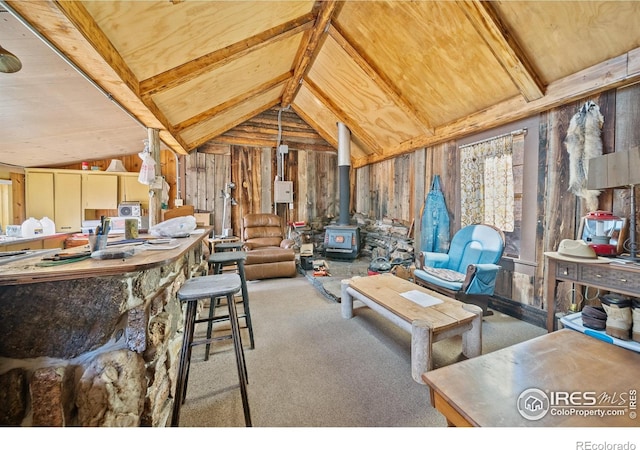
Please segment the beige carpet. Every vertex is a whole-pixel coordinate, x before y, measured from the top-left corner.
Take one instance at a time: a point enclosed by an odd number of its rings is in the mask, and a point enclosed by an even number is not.
[[[410,335],[356,301],[355,317],[349,320],[342,319],[339,304],[316,290],[305,276],[300,275],[295,278],[249,282],[249,293],[256,347],[245,350],[249,380],[248,391],[253,427],[444,427],[446,423],[443,416],[430,406],[428,388],[412,380],[410,372]],[[210,360],[203,361],[204,346],[194,347],[186,402],[182,407],[180,427],[243,427],[244,422],[236,368],[230,341],[214,343]],[[499,313],[483,319],[483,354],[547,333],[542,329]],[[435,343],[434,348],[434,362],[436,367],[462,360],[461,341],[459,337]],[[243,329],[245,346],[249,337]]]

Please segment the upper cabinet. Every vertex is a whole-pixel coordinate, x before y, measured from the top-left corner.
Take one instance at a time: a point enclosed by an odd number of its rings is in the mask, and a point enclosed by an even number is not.
[[[54,190],[55,194],[54,203],[54,216],[50,218],[56,223],[56,231],[62,233],[70,233],[80,231],[80,227],[82,220],[81,195],[81,187],[82,183],[81,174],[75,173],[54,173]]]
[[[54,172],[34,172],[25,170],[25,202],[26,218],[33,217],[39,219],[46,216],[54,220]]]
[[[118,176],[114,174],[105,172],[95,173],[88,172],[82,174],[82,209],[113,210],[117,209],[118,203]]]
[[[27,217],[41,218],[47,216],[56,223],[56,232],[63,233],[79,232],[84,219],[93,219],[96,214],[110,214],[117,215],[118,204],[124,202],[140,202],[143,210],[149,210],[149,187],[139,182],[137,173],[119,172],[99,172],[78,170],[29,168],[25,170],[25,204]]]
[[[141,183],[138,180],[138,173],[131,173],[129,174],[119,174],[119,202],[140,202],[142,210],[148,210],[149,206],[149,186]]]

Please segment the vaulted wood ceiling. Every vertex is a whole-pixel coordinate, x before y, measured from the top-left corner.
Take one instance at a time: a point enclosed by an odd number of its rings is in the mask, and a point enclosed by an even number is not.
[[[205,145],[236,142],[231,130],[265,112],[280,108],[293,111],[331,145],[337,147],[337,122],[342,121],[352,130],[352,163],[357,167],[433,144],[513,121],[584,96],[640,80],[640,1],[506,1],[502,2],[458,1],[161,1],[4,1],[0,4],[46,40],[99,87],[92,86],[48,49],[33,53],[33,34],[1,14],[0,44],[25,60],[22,72],[0,75],[0,120],[10,139],[4,141],[0,163],[24,166],[64,164],[139,152],[147,127],[159,129],[163,144],[181,155]]]

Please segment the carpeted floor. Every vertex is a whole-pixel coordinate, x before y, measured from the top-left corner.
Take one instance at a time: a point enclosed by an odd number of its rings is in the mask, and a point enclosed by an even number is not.
[[[429,388],[412,380],[410,372],[410,335],[358,302],[355,317],[349,320],[342,319],[339,304],[302,274],[295,278],[255,281],[248,285],[256,347],[245,351],[249,378],[248,395],[254,427],[444,427],[446,423],[442,415],[429,405]],[[194,347],[186,401],[182,408],[180,427],[243,427],[244,422],[236,368],[230,340],[214,344],[210,361],[203,361],[204,346]],[[497,313],[483,320],[483,354],[547,333],[542,329],[502,314]],[[435,343],[434,348],[434,365],[438,367],[461,360],[461,341],[459,337]],[[245,346],[248,341],[246,330],[242,330]]]

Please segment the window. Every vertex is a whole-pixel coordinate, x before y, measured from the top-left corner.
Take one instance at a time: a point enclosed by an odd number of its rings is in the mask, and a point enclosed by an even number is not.
[[[525,129],[469,144],[460,146],[460,183],[461,205],[461,227],[475,223],[491,224],[505,232],[506,244],[504,255],[518,259],[520,252],[520,227],[522,211],[524,144]]]

